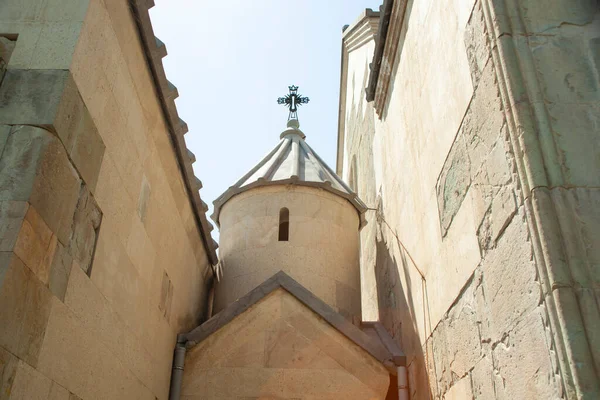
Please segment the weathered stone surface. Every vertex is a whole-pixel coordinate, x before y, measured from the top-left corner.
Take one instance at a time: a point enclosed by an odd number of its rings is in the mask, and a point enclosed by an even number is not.
[[[541,302],[541,291],[533,259],[533,252],[529,240],[529,235],[526,224],[519,215],[513,219],[495,249],[489,251],[481,267],[484,278],[483,283],[485,298],[490,313],[487,318],[490,324],[492,343],[501,339],[506,332]]]
[[[14,253],[0,253],[0,313],[0,345],[33,366],[37,366],[37,360],[44,336],[49,313],[49,305],[51,294],[48,290],[33,274]]]
[[[490,356],[486,356],[478,362],[470,373],[474,400],[483,400],[494,399],[495,395],[494,388],[494,381],[492,360]]]
[[[52,384],[49,395],[48,400],[70,400],[69,398],[70,396],[69,391],[55,382],[52,382]]]
[[[0,200],[15,200],[28,201],[30,196],[40,161],[44,156],[46,150],[53,138],[51,133],[40,128],[24,126],[13,126],[0,159]]]
[[[436,188],[440,219],[442,230],[442,235],[445,236],[454,217],[460,208],[471,183],[471,168],[463,136],[459,133],[449,153],[443,168]]]
[[[49,283],[49,288],[53,295],[60,299],[62,301],[64,301],[66,291],[73,262],[73,258],[65,247],[58,241],[50,269]]]
[[[29,201],[35,208],[50,229],[62,243],[67,243],[70,236],[70,227],[75,206],[79,193],[80,182],[61,143],[50,132],[36,127],[26,126],[18,126],[13,128],[0,161],[0,200],[16,200]]]
[[[99,229],[102,217],[101,212],[86,185],[82,185],[73,220],[71,238],[69,244],[69,252],[73,258],[84,271],[89,274],[95,249]]]
[[[37,277],[44,284],[48,283],[50,268],[50,264],[53,258],[56,245],[56,238],[42,219],[33,206],[29,206],[21,227],[17,241],[14,248],[14,252]]]
[[[0,36],[0,82],[2,78],[10,59],[16,43],[15,39],[9,39],[8,37]]]
[[[10,69],[6,73],[0,89],[0,123],[13,125],[26,124],[38,125],[52,127],[61,100],[63,91],[69,79],[69,72],[65,70],[30,70]]]
[[[12,126],[8,125],[0,125],[0,158],[4,150],[5,145],[8,139],[9,134],[12,128]]]
[[[12,251],[17,240],[28,207],[28,203],[24,201],[0,201],[0,251]]]
[[[473,398],[470,376],[467,375],[459,381],[454,384],[443,397],[443,400],[468,400]]]
[[[509,332],[493,350],[494,360],[494,374],[496,398],[501,399],[512,399],[520,397],[528,398],[555,399],[559,398],[549,352],[550,345],[547,341],[545,330],[540,313],[535,311],[528,314],[521,324],[515,329]]]
[[[70,152],[70,155],[74,165],[89,188],[92,193],[94,192],[100,171],[101,165],[105,150],[105,145],[88,111],[84,107],[82,114],[80,123],[76,131],[74,132],[75,136],[73,146]]]
[[[10,395],[10,400],[47,400],[50,396],[52,385],[52,381],[40,373],[25,362],[19,360],[12,389]]]
[[[475,6],[467,24],[464,37],[466,52],[469,63],[473,87],[477,88],[481,74],[491,55],[488,42],[483,14],[481,8],[481,4],[479,1]]]
[[[3,400],[7,399],[10,395],[12,388],[19,360],[14,355],[0,347],[0,398]]]

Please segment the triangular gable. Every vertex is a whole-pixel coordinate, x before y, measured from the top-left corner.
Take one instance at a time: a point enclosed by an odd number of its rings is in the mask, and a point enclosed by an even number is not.
[[[384,399],[389,388],[389,371],[367,351],[343,334],[279,284],[224,323],[211,325],[212,333],[204,335],[203,339],[188,350],[185,363],[182,391],[184,398],[198,396],[223,399],[246,398],[311,398]]]
[[[188,333],[181,336],[187,343],[185,347],[190,348],[202,341],[274,291],[280,288],[285,290],[313,312],[322,318],[334,328],[381,363],[394,374],[396,366],[406,366],[406,356],[400,351],[389,347],[387,343],[383,344],[375,341],[307,289],[284,272],[280,271],[266,281],[195,329]]]

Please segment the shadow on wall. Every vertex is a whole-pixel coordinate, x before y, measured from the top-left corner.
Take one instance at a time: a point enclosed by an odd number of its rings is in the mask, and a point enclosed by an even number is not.
[[[379,319],[407,356],[407,361],[411,399],[431,399],[432,395],[428,380],[426,359],[419,335],[416,318],[424,318],[423,310],[417,310],[414,303],[415,296],[423,297],[423,304],[427,305],[426,300],[427,296],[425,281],[421,278],[414,283],[414,276],[417,271],[409,255],[382,216],[383,204],[379,197],[377,213],[376,259],[375,274],[379,312]],[[401,283],[405,281],[405,288]]]

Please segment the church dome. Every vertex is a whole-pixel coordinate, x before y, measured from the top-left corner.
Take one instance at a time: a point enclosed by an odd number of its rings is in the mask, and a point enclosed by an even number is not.
[[[287,124],[287,129],[280,134],[280,141],[274,149],[246,174],[214,201],[214,212],[211,217],[219,227],[221,225],[219,219],[222,206],[235,195],[257,187],[273,185],[285,185],[289,184],[320,188],[348,200],[356,209],[360,217],[360,228],[365,224],[364,213],[367,207],[348,186],[317,154],[304,140],[306,136],[299,128],[299,123],[297,119],[290,119]]]

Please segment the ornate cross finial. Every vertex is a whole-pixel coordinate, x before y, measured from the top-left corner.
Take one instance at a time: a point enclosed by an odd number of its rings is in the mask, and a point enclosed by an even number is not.
[[[293,85],[288,87],[290,92],[284,97],[278,98],[278,104],[286,105],[289,109],[289,113],[288,120],[297,119],[297,109],[300,105],[305,104],[309,102],[309,98],[297,93],[298,86]]]

